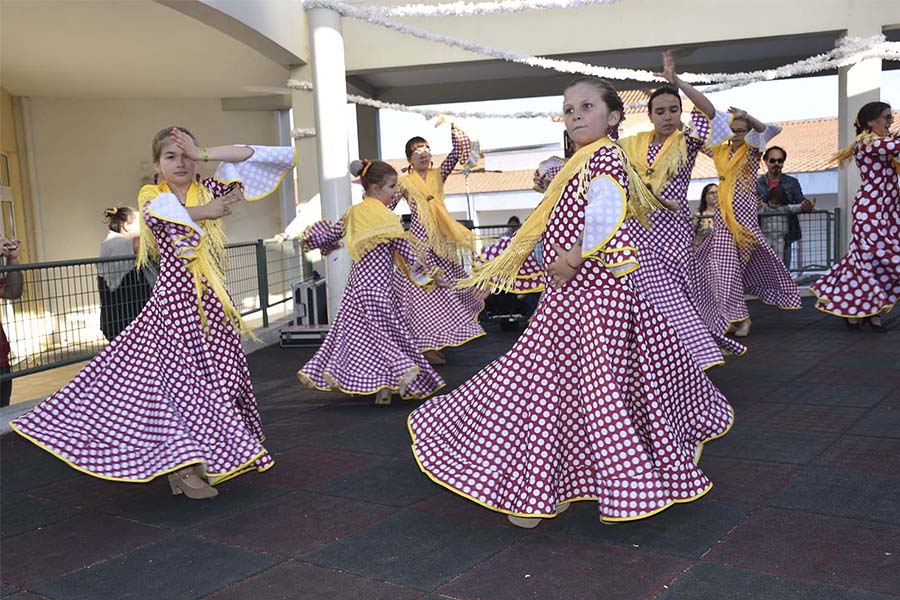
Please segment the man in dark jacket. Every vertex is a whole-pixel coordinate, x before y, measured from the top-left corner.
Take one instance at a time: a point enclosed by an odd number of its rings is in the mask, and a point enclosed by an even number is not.
[[[799,180],[783,173],[784,164],[787,156],[786,151],[778,146],[771,146],[765,152],[762,158],[767,170],[765,174],[760,175],[757,180],[757,197],[765,198],[769,191],[776,187],[781,187],[788,204],[800,204],[805,200]],[[789,214],[788,229],[785,238],[784,252],[782,258],[785,265],[790,269],[793,243],[802,238],[799,220],[796,214]]]

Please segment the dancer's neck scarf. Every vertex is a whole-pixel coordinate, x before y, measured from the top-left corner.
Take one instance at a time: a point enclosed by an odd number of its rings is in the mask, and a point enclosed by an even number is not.
[[[353,261],[359,261],[365,253],[390,240],[409,237],[403,228],[399,217],[380,201],[370,197],[365,197],[362,203],[355,205],[348,209],[343,219],[344,223],[344,243]]]
[[[658,195],[669,181],[676,175],[681,167],[687,162],[688,154],[686,139],[682,131],[676,131],[669,135],[662,145],[652,165],[648,161],[649,146],[654,136],[654,131],[638,133],[623,139],[619,142],[643,182],[653,193]]]
[[[500,255],[489,261],[475,266],[471,276],[456,282],[458,288],[476,287],[484,289],[501,290],[514,289],[516,277],[524,261],[532,252],[546,229],[548,221],[563,195],[569,181],[577,176],[576,197],[581,196],[590,184],[589,162],[595,152],[605,146],[614,146],[618,151],[629,178],[628,203],[626,217],[634,217],[647,227],[647,215],[661,205],[651,194],[627,160],[623,149],[605,137],[578,150],[565,164],[550,183],[541,202],[528,217],[513,237],[507,247]]]
[[[205,289],[211,289],[222,305],[226,319],[236,330],[243,332],[249,331],[242,319],[239,312],[232,303],[224,284],[225,244],[225,236],[220,219],[199,220],[198,225],[203,231],[198,244],[190,255],[181,255],[187,260],[186,267],[193,275],[196,288],[198,309],[203,327],[207,325],[202,299]],[[159,252],[156,241],[150,228],[146,223],[142,223],[140,248],[137,257],[137,268],[141,267],[157,256]],[[203,185],[194,181],[189,188],[185,201],[185,207],[190,208],[204,205],[213,200],[213,194]],[[146,185],[141,188],[138,200],[142,221],[144,205],[163,193],[173,193],[164,180],[160,185]]]
[[[737,221],[734,210],[734,200],[737,193],[747,186],[746,178],[742,176],[747,167],[748,144],[743,143],[731,154],[732,146],[726,142],[713,147],[713,158],[720,180],[718,191],[718,197],[719,211],[724,223],[730,232],[742,256],[752,249],[756,242],[756,237],[752,232]]]
[[[430,168],[427,172],[425,181],[414,169],[399,178],[399,183],[410,201],[415,202],[418,214],[428,236],[428,244],[439,256],[459,261],[458,253],[459,249],[474,252],[474,233],[458,222],[448,213],[444,200],[443,180],[439,170]]]

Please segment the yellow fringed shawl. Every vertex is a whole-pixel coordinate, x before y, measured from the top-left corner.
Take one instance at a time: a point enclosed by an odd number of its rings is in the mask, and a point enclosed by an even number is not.
[[[374,198],[366,197],[362,203],[353,206],[347,210],[343,219],[344,223],[344,242],[352,259],[357,262],[367,252],[384,243],[396,238],[407,238],[408,234],[404,231],[399,217],[381,202]]]
[[[589,163],[595,152],[605,146],[614,146],[618,152],[629,179],[628,199],[626,216],[638,219],[644,226],[648,226],[647,215],[662,206],[646,187],[627,159],[624,150],[608,138],[604,137],[578,150],[565,164],[549,184],[542,200],[517,231],[504,251],[492,260],[475,266],[470,277],[457,281],[456,288],[478,287],[482,289],[503,290],[513,289],[517,275],[524,261],[532,252],[545,231],[548,222],[571,179],[577,176],[577,196],[584,194],[590,183]]]
[[[688,160],[688,151],[685,135],[680,131],[676,131],[668,136],[657,154],[652,166],[648,162],[649,145],[654,135],[653,131],[641,132],[623,139],[619,142],[644,184],[655,194],[659,194],[669,181]]]
[[[833,156],[838,162],[840,166],[853,158],[858,145],[870,145],[876,140],[881,137],[870,131],[864,131],[855,137],[853,141]],[[894,158],[892,161],[894,167],[898,174],[900,174],[900,159]]]
[[[415,202],[418,214],[428,236],[428,244],[437,255],[457,262],[459,249],[474,252],[474,233],[458,222],[449,214],[444,201],[443,179],[438,169],[429,169],[425,181],[413,170],[399,178],[399,183],[409,202]]]
[[[186,268],[192,273],[195,283],[197,295],[197,304],[203,327],[207,325],[202,299],[206,289],[211,289],[222,305],[227,322],[240,332],[250,331],[231,301],[224,284],[225,246],[225,236],[220,219],[209,219],[197,223],[203,231],[199,243],[190,255],[184,254],[180,256],[186,260]],[[138,269],[160,254],[157,243],[150,228],[142,222],[139,251],[136,260]],[[185,203],[186,208],[201,206],[210,202],[213,198],[212,193],[202,184],[192,183],[188,191]],[[167,183],[163,182],[159,185],[145,185],[140,189],[138,201],[142,221],[144,205],[163,193],[172,193]]]
[[[734,199],[740,185],[746,185],[741,176],[746,167],[747,155],[749,151],[747,143],[742,143],[730,157],[731,145],[726,142],[713,147],[713,159],[720,178],[718,189],[718,199],[719,211],[724,223],[730,232],[741,254],[745,255],[756,243],[755,234],[737,221],[734,210]]]

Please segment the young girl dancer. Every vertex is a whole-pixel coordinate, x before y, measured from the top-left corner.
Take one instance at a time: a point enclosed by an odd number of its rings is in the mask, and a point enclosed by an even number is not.
[[[267,470],[274,462],[262,445],[263,434],[247,365],[240,343],[240,316],[225,291],[221,261],[224,251],[220,218],[231,213],[230,204],[244,196],[251,200],[270,194],[293,165],[292,149],[243,146],[200,148],[187,129],[171,127],[160,131],[152,141],[152,157],[160,184],[143,186],[138,199],[143,220],[138,265],[143,264],[151,254],[159,254],[160,266],[156,284],[143,311],[67,385],[37,407],[12,423],[14,430],[78,470],[103,479],[143,483],[168,473],[172,493],[195,499],[215,497],[218,491],[210,486],[252,469]],[[200,181],[197,169],[198,161],[222,161],[214,179]]]
[[[297,374],[299,381],[309,388],[327,391],[338,390],[350,394],[376,394],[376,404],[389,404],[393,391],[405,399],[421,398],[429,395],[445,384],[431,367],[416,346],[408,325],[402,317],[400,307],[392,285],[394,266],[417,287],[434,288],[434,271],[429,276],[419,272],[412,237],[404,231],[399,217],[388,208],[397,193],[397,173],[391,165],[381,161],[353,161],[350,173],[360,177],[366,195],[362,203],[351,206],[337,224],[321,221],[309,227],[300,240],[305,249],[319,248],[326,255],[339,247],[342,239],[354,262],[337,316],[321,348]]]
[[[786,309],[797,309],[801,307],[797,285],[790,276],[782,261],[765,241],[758,224],[757,207],[758,201],[755,191],[756,172],[766,143],[781,131],[780,127],[764,124],[743,111],[732,107],[732,138],[707,152],[713,157],[720,179],[718,190],[719,210],[716,215],[712,232],[698,249],[697,257],[700,268],[705,270],[712,282],[720,318],[735,327],[735,337],[745,337],[749,334],[751,321],[744,294],[756,296],[764,302]]]
[[[450,284],[468,275],[460,263],[459,252],[474,252],[474,234],[455,220],[449,213],[444,203],[443,184],[458,162],[466,160],[471,152],[471,142],[464,132],[452,124],[450,128],[454,147],[438,169],[432,168],[432,155],[427,141],[420,137],[413,137],[406,143],[406,155],[410,165],[407,173],[399,177],[399,185],[411,211],[410,233],[429,248],[424,265],[429,270],[436,268],[441,270]],[[394,275],[401,313],[409,324],[418,347],[432,364],[444,364],[446,361],[440,351],[444,347],[461,345],[483,335],[484,331],[478,323],[478,317],[484,305],[483,297],[473,290],[443,289],[427,294],[400,272]]]
[[[673,210],[660,210],[650,216],[646,227],[634,222],[629,230],[642,267],[630,278],[632,287],[659,310],[676,331],[684,344],[703,369],[723,363],[723,350],[730,354],[741,354],[747,350],[740,344],[723,336],[729,324],[718,317],[716,302],[708,278],[701,278],[692,246],[691,210],[686,196],[697,153],[703,148],[717,145],[731,136],[730,119],[725,113],[718,112],[704,95],[678,77],[670,52],[663,52],[664,71],[659,74],[671,84],[653,91],[648,101],[648,113],[654,129],[623,139],[620,143],[639,176],[652,192],[672,206]],[[683,91],[695,106],[688,125],[682,133],[682,103],[679,90]]]
[[[648,517],[678,502],[693,501],[707,492],[712,484],[693,461],[704,441],[723,435],[732,424],[732,409],[684,347],[663,316],[631,289],[628,274],[640,266],[630,241],[626,216],[643,217],[657,205],[607,134],[622,120],[623,101],[607,81],[581,77],[564,90],[565,125],[578,150],[552,181],[542,201],[520,229],[504,253],[481,267],[464,283],[510,290],[523,262],[540,241],[546,266],[545,291],[531,322],[511,350],[449,394],[430,399],[410,415],[408,422],[419,467],[434,481],[475,502],[506,515],[518,526],[531,527],[577,500],[596,500],[602,521],[626,521]]]
[[[811,291],[819,298],[816,306],[819,310],[844,318],[848,327],[859,328],[864,319],[875,331],[884,332],[881,316],[891,310],[900,297],[900,194],[898,180],[900,169],[900,132],[889,132],[893,117],[890,105],[882,102],[872,102],[861,107],[855,122],[857,136],[853,143],[837,155],[842,164],[853,157],[860,171],[862,181],[854,201],[851,235],[847,254],[812,286]]]

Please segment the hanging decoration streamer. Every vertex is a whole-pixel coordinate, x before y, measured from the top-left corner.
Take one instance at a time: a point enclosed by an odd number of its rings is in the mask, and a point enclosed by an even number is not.
[[[543,1],[513,0],[503,0],[495,2],[466,2],[460,1],[433,5],[421,4],[412,4],[381,7],[387,16],[398,17],[436,17],[459,16],[481,16],[502,13],[506,14],[531,10],[564,9],[595,5],[609,5],[617,3],[622,0],[547,0]]]
[[[540,57],[484,46],[468,41],[430,32],[391,20],[391,7],[367,7],[352,5],[336,0],[305,0],[306,8],[329,8],[349,17],[387,28],[408,35],[506,61],[565,73],[586,75],[617,80],[632,80],[646,82],[663,82],[661,78],[646,70],[604,67],[573,61]],[[880,58],[886,60],[900,60],[900,42],[887,42],[883,34],[866,38],[850,37],[842,38],[831,51],[778,68],[738,73],[681,73],[680,78],[686,82],[698,84],[715,83],[714,91],[732,88],[755,82],[809,74],[851,65],[869,58]]]

